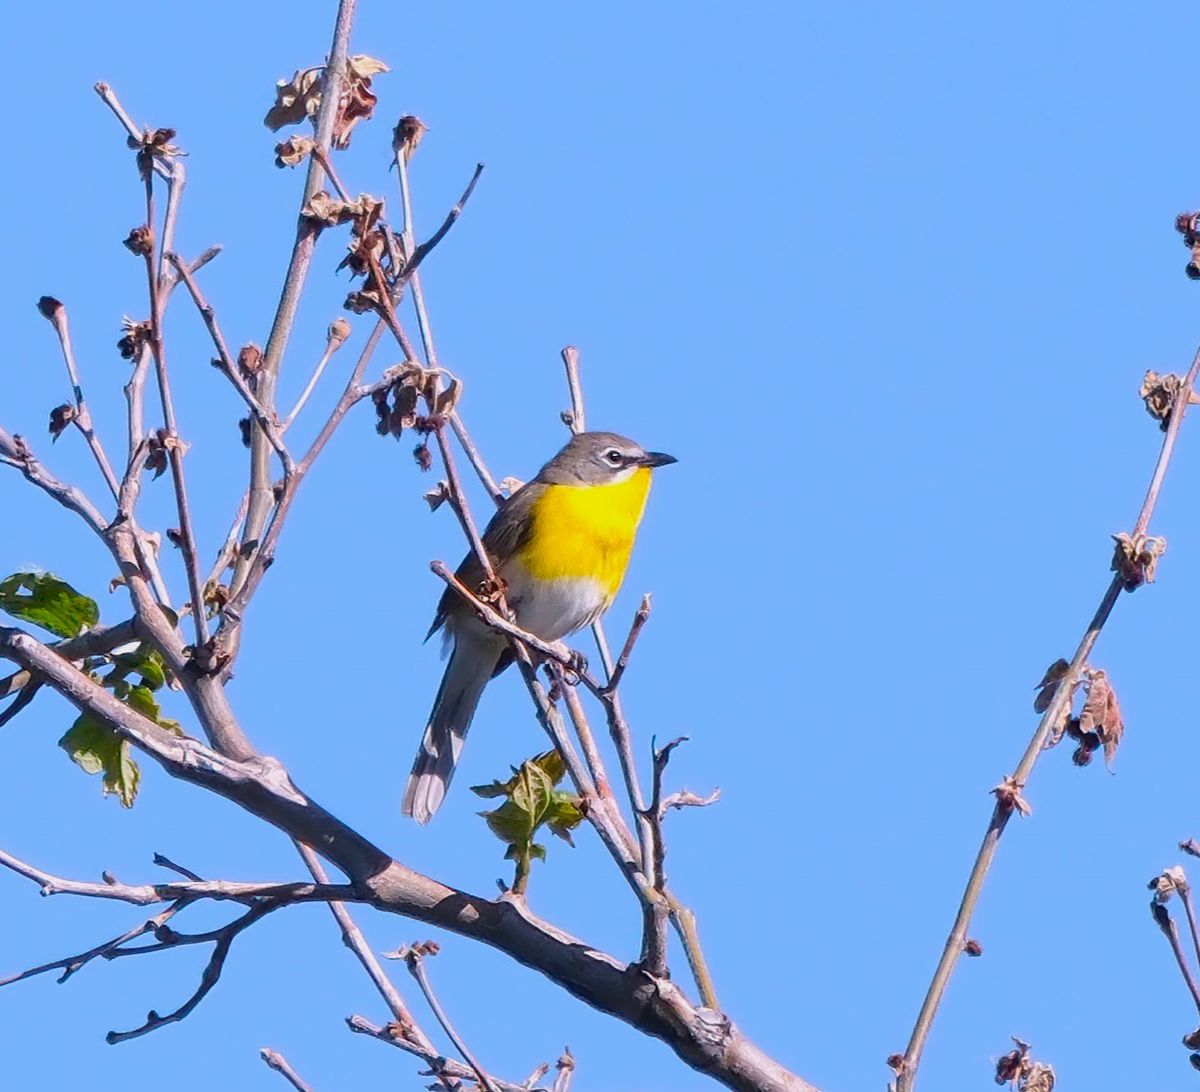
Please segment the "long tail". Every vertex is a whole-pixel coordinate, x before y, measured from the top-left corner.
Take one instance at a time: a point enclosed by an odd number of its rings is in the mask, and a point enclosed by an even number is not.
[[[440,685],[406,788],[403,803],[403,812],[423,824],[429,820],[441,805],[451,780],[480,697],[505,647],[491,638],[480,639],[469,633],[459,633]]]

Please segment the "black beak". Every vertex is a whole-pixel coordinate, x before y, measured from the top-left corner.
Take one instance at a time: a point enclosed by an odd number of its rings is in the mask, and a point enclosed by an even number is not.
[[[641,466],[654,468],[666,466],[677,462],[676,457],[660,452],[647,452],[637,461]]]

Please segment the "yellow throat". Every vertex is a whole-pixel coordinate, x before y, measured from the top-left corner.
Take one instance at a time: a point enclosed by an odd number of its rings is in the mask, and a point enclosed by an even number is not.
[[[530,575],[537,579],[593,578],[604,588],[610,601],[616,594],[623,580],[650,487],[651,471],[645,467],[636,469],[625,481],[611,484],[586,486],[548,485],[531,509],[532,530],[518,557]]]

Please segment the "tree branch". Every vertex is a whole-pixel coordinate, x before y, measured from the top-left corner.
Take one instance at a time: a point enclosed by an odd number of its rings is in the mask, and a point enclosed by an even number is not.
[[[257,393],[260,401],[270,411],[274,411],[277,380],[312,260],[319,229],[301,210],[298,214],[295,238],[281,294],[265,349]],[[241,540],[243,549],[238,555],[230,590],[236,593],[248,577],[251,544],[262,541],[264,527],[274,499],[270,471],[270,446],[261,429],[254,428],[251,437],[251,470],[248,509]],[[322,96],[316,122],[315,144],[327,155],[340,107],[342,89],[347,73],[349,40],[356,10],[356,0],[339,0],[332,40],[325,69]],[[325,175],[319,157],[311,156],[299,207],[302,211],[321,186]]]
[[[970,923],[1001,837],[1014,811],[1017,794],[1022,792],[1056,725],[1066,716],[1074,685],[1079,679],[1088,658],[1123,589],[1127,586],[1127,576],[1118,570],[1110,582],[1077,647],[1076,651],[1013,774],[1002,783],[1006,791],[999,791],[984,837],[971,869],[957,913],[899,1066],[896,1079],[897,1092],[912,1092],[924,1046],[948,982],[967,941]],[[1144,539],[1200,370],[1200,353],[1198,349],[1175,397],[1167,420],[1162,445],[1130,538],[1136,543]]]
[[[266,759],[237,762],[191,739],[173,736],[134,711],[29,635],[17,629],[0,627],[0,655],[44,676],[60,694],[156,760],[172,776],[209,789],[302,842],[322,846],[322,854],[346,873],[356,893],[376,908],[447,929],[494,947],[551,979],[588,1004],[666,1042],[687,1063],[740,1092],[810,1092],[813,1087],[766,1056],[721,1013],[693,1007],[673,982],[652,978],[638,965],[627,965],[534,916],[520,899],[504,896],[492,901],[443,885],[397,862],[299,791],[279,764]],[[216,950],[202,989],[206,991],[220,968]]]

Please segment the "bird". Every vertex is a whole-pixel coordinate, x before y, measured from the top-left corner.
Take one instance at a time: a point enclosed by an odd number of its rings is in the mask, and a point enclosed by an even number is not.
[[[578,432],[537,474],[502,503],[481,537],[517,626],[548,643],[556,642],[597,620],[611,605],[623,581],[650,488],[653,469],[677,462],[674,456],[646,450],[632,440],[609,431]],[[514,660],[508,638],[490,628],[454,588],[446,587],[426,639],[441,629],[450,654],[405,790],[402,813],[426,824],[443,802],[484,687]],[[455,571],[459,582],[474,591],[485,579],[485,571],[472,550]]]

